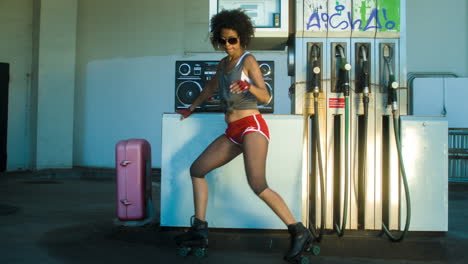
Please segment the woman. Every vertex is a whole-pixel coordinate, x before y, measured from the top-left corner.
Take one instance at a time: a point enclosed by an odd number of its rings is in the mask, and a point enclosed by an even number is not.
[[[224,10],[211,18],[211,42],[214,47],[221,46],[228,55],[218,63],[217,72],[213,80],[207,84],[193,104],[186,109],[177,112],[182,115],[182,119],[186,118],[205,100],[217,90],[221,97],[225,110],[225,120],[228,126],[225,133],[213,141],[207,148],[192,164],[190,170],[193,188],[195,213],[189,231],[176,237],[178,245],[206,246],[208,242],[208,225],[205,218],[208,196],[208,187],[205,176],[209,172],[227,163],[242,153],[249,185],[257,196],[261,198],[287,226],[291,236],[291,247],[284,258],[289,260],[301,253],[305,246],[312,242],[312,236],[308,229],[301,223],[296,221],[282,198],[274,191],[268,187],[265,174],[269,135],[268,127],[258,110],[257,101],[268,102],[271,98],[264,81],[258,64],[254,56],[244,50],[249,43],[254,32],[253,26],[249,17],[242,10]]]

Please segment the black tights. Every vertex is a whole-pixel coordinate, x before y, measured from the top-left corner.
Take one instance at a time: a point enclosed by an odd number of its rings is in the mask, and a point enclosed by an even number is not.
[[[268,148],[268,140],[261,134],[257,132],[255,132],[244,135],[242,146],[237,145],[232,142],[223,135],[219,137],[209,145],[201,155],[195,160],[190,169],[190,176],[197,178],[204,178],[206,174],[213,170],[226,164],[236,157],[241,153],[243,153],[245,169],[249,185],[256,195],[258,195],[268,188],[265,175],[266,163],[266,159]]]

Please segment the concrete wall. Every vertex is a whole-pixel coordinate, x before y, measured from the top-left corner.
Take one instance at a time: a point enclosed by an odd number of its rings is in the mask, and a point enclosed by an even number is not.
[[[191,38],[191,48],[200,51],[208,50],[202,34],[195,36],[192,32],[197,25],[197,15],[189,15],[203,9],[188,1],[177,0],[164,2],[149,0],[141,0],[136,4],[129,5],[125,0],[107,0],[99,1],[85,0],[79,2],[77,36],[77,72],[75,102],[75,111],[74,164],[80,166],[113,167],[114,147],[119,140],[129,138],[147,138],[153,147],[153,165],[160,168],[161,124],[162,113],[173,111],[174,107],[173,97],[174,91],[174,60],[184,55],[185,45],[183,40]]]
[[[77,40],[77,75],[75,99],[74,164],[78,166],[110,167],[114,166],[114,146],[120,140],[130,138],[145,138],[151,143],[153,150],[153,167],[161,167],[161,149],[162,113],[174,111],[175,75],[175,60],[219,60],[226,54],[214,51],[208,39],[208,1],[199,2],[184,0],[172,1],[164,4],[151,0],[140,0],[138,5],[128,5],[128,1],[100,0],[102,1],[83,0],[79,2]],[[289,112],[289,100],[287,93],[290,83],[286,68],[286,53],[282,51],[254,52],[259,60],[275,60],[276,80],[275,92],[279,95],[275,98],[275,113],[285,114]]]
[[[407,66],[408,72],[453,72],[460,76],[468,77],[468,1],[464,0],[449,0],[445,1],[433,0],[407,0]]]
[[[48,157],[62,159],[56,154],[65,153],[63,159],[70,160],[73,154],[72,165],[107,167],[113,167],[113,147],[118,140],[131,137],[143,137],[149,139],[154,149],[153,163],[156,168],[160,166],[161,117],[163,112],[172,112],[174,108],[174,61],[180,59],[217,59],[223,57],[223,53],[214,53],[208,39],[208,1],[175,0],[167,1],[141,0],[131,2],[126,0],[76,0],[76,35],[71,25],[70,30],[51,31],[59,34],[52,34],[52,42],[44,32],[50,50],[53,46],[55,38],[63,36],[68,44],[76,37],[76,49],[63,49],[63,42],[59,47],[66,56],[66,68],[47,79],[31,79],[31,69],[36,69],[39,74],[44,62],[47,66],[41,70],[49,73],[61,68],[60,64],[53,66],[55,61],[64,63],[60,54],[54,53],[55,57],[41,59],[40,25],[50,19],[49,15],[59,16],[56,9],[66,7],[69,13],[72,1],[44,0],[0,0],[0,33],[3,37],[0,43],[0,61],[11,63],[11,73],[8,135],[8,170],[38,168],[47,163]],[[407,0],[407,71],[450,71],[462,76],[468,76],[468,15],[468,3],[464,0],[449,0],[442,3],[437,0]],[[276,61],[275,108],[277,114],[288,113],[290,100],[287,96],[289,78],[286,74],[286,53],[279,51],[269,52],[254,52],[258,59],[272,59]],[[61,147],[48,154],[45,147],[58,137]],[[37,19],[33,19],[34,3],[46,3],[50,8],[39,10]],[[53,21],[66,21],[65,14],[72,19],[74,15],[65,12],[61,18]],[[55,92],[63,92],[60,87],[65,87],[65,101]],[[55,124],[60,124],[61,131],[52,129]],[[75,76],[71,76],[70,70],[75,67]],[[49,165],[61,167],[65,163]],[[45,163],[38,162],[42,158],[46,158]],[[76,66],[72,66],[74,58]],[[37,28],[35,35],[33,27]],[[45,152],[39,153],[42,148]]]

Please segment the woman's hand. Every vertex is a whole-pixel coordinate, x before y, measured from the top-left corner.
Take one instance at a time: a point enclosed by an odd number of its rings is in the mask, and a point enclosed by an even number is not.
[[[247,81],[241,80],[239,80],[232,83],[229,88],[230,88],[230,92],[233,93],[238,94],[243,93],[249,90],[251,85]]]
[[[191,109],[190,111],[190,107],[187,108],[178,110],[175,112],[183,116],[181,116],[181,120],[182,120],[190,116],[193,112]]]

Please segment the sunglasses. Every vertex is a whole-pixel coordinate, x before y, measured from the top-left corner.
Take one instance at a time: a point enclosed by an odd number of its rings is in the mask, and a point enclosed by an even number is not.
[[[238,38],[237,38],[231,37],[233,38],[226,39],[228,40],[221,38],[218,40],[219,44],[224,45],[227,43],[232,44],[230,45],[234,45],[238,43]]]

